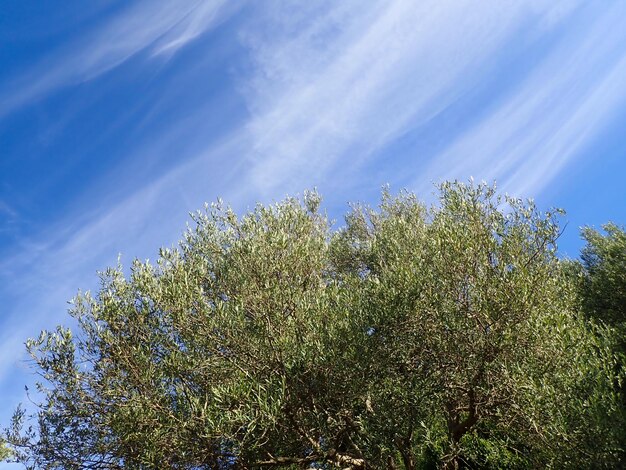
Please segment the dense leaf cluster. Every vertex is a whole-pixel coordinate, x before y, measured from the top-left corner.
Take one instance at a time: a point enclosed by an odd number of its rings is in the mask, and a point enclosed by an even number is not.
[[[319,209],[320,201],[315,192],[268,207],[261,205],[240,219],[220,202],[193,216],[194,224],[177,249],[163,249],[156,264],[135,262],[128,277],[120,267],[103,272],[100,291],[77,296],[71,313],[78,323],[77,334],[61,327],[27,343],[42,379],[41,401],[33,417],[19,409],[6,436],[19,461],[32,468],[117,468],[242,469],[279,467],[300,468],[404,469],[431,468],[615,468],[619,463],[624,421],[618,362],[609,326],[590,322],[580,313],[577,278],[595,290],[594,276],[572,275],[555,256],[558,212],[541,214],[532,203],[499,196],[489,185],[442,184],[439,204],[429,210],[408,192],[392,198],[386,191],[378,208],[354,206],[343,228],[335,232]],[[585,259],[598,257],[589,250]]]

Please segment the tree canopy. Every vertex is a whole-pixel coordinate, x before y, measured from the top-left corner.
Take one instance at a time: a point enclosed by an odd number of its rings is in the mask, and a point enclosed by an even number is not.
[[[78,294],[70,312],[79,327],[46,331],[26,345],[42,378],[38,408],[31,414],[19,408],[6,435],[17,460],[32,468],[172,468],[187,469],[318,468],[387,469],[448,468],[613,468],[619,463],[623,416],[619,389],[613,385],[622,373],[607,339],[610,326],[589,323],[579,309],[578,283],[556,256],[559,211],[540,213],[532,202],[503,197],[488,185],[445,183],[440,188],[439,204],[428,208],[409,192],[394,196],[384,191],[379,207],[353,206],[342,229],[335,230],[320,209],[320,197],[314,192],[270,206],[259,205],[241,218],[220,202],[193,215],[193,224],[176,249],[162,249],[156,263],[135,261],[127,276],[121,266],[103,272],[99,292]]]
[[[619,327],[626,328],[626,232],[614,223],[609,223],[603,226],[605,234],[588,227],[583,229],[583,237],[587,243],[581,254],[583,277],[582,293],[584,309],[590,316]]]
[[[617,370],[615,384],[616,389],[620,392],[622,399],[622,407],[626,410],[626,383],[623,379],[626,368],[626,233],[624,229],[613,223],[603,225],[603,233],[589,227],[583,229],[582,234],[586,244],[581,253],[581,260],[578,265],[579,281],[579,291],[582,309],[586,316],[593,321],[610,326],[612,330],[612,334],[606,338],[612,351],[617,359],[615,366]],[[626,431],[621,436],[622,459],[626,461]],[[622,419],[616,426],[626,429],[626,420]]]

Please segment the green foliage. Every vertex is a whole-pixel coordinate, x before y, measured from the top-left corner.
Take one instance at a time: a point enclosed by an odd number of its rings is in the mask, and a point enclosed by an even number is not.
[[[609,342],[608,346],[615,358],[615,388],[621,395],[622,410],[626,410],[626,384],[622,381],[626,370],[626,231],[611,222],[603,226],[604,234],[590,228],[583,228],[582,235],[586,243],[581,254],[581,262],[570,267],[571,273],[576,274],[578,279],[579,295],[583,311],[590,320],[604,325],[602,336]],[[626,460],[626,417],[623,412],[621,419],[615,423],[615,427],[621,431],[620,439],[622,460]]]
[[[417,402],[408,402],[405,397],[383,397],[378,401],[406,407],[389,426],[416,443],[427,439],[416,423],[427,421],[426,430],[446,428],[446,446],[440,447],[441,434],[430,448],[441,449],[440,460],[453,467],[468,459],[466,447],[477,447],[467,434],[473,430],[481,440],[488,435],[492,446],[498,441],[501,455],[514,455],[528,466],[546,466],[558,461],[560,466],[580,467],[593,454],[593,461],[607,462],[609,468],[616,454],[615,433],[607,432],[604,446],[593,449],[593,440],[610,428],[617,401],[608,384],[612,378],[611,359],[599,337],[591,335],[573,310],[575,292],[571,283],[561,272],[554,242],[559,232],[554,213],[539,214],[532,203],[498,197],[493,188],[443,184],[440,207],[428,213],[409,193],[395,199],[385,195],[379,212],[358,208],[348,217],[348,227],[340,237],[339,252],[347,273],[365,272],[372,285],[365,290],[364,303],[381,344],[379,356],[386,357],[385,369],[398,371],[399,389]],[[510,459],[494,466],[510,466]],[[388,387],[374,387],[388,393]]]
[[[98,294],[79,294],[71,311],[79,326],[75,334],[61,327],[27,343],[42,380],[42,402],[32,418],[19,408],[6,435],[19,461],[33,468],[308,468],[458,468],[615,467],[619,457],[618,434],[612,425],[622,409],[614,388],[615,363],[603,329],[591,331],[576,310],[576,285],[555,256],[558,212],[540,214],[532,203],[500,197],[492,187],[446,183],[441,186],[440,205],[428,209],[409,193],[393,197],[385,191],[378,209],[356,206],[346,217],[346,227],[334,233],[320,210],[320,198],[315,192],[268,207],[258,206],[240,219],[220,202],[193,216],[194,223],[177,250],[162,250],[156,265],[135,261],[127,278],[120,267],[105,271]]]
[[[587,243],[582,252],[581,256],[584,273],[582,292],[584,309],[590,316],[612,325],[622,328],[626,325],[626,231],[614,224],[610,223],[603,226],[606,235],[590,228],[584,228],[582,234]]]
[[[7,459],[11,456],[11,453],[4,440],[0,440],[0,461],[3,461]]]

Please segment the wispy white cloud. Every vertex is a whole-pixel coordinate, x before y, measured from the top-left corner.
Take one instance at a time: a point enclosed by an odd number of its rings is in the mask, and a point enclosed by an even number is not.
[[[343,2],[335,3],[298,33],[293,34],[293,23],[286,19],[282,4],[274,13],[271,39],[265,44],[263,34],[247,36],[257,66],[255,78],[246,90],[253,118],[248,127],[253,143],[251,155],[252,180],[260,190],[270,191],[280,187],[292,190],[310,181],[327,178],[339,165],[355,165],[409,130],[423,125],[474,87],[490,71],[492,57],[526,22],[535,25],[538,35],[557,24],[569,14],[570,8],[555,9],[550,2],[453,2],[455,3],[399,1],[390,2]],[[276,28],[288,31],[283,37],[275,32]]]
[[[224,19],[223,11],[225,7],[226,0],[214,0],[210,1],[203,1],[176,24],[169,29],[157,42],[154,46],[152,55],[171,54],[187,44],[209,29],[217,25],[220,19]]]
[[[497,180],[502,188],[519,195],[536,194],[553,181],[560,171],[584,149],[623,105],[626,99],[626,53],[622,46],[626,40],[626,33],[619,23],[625,12],[623,5],[614,5],[613,9],[606,9],[598,15],[588,17],[586,23],[567,36],[559,47],[543,58],[522,85],[504,98],[498,106],[464,134],[454,139],[448,149],[434,157],[422,176],[415,180],[415,186],[423,190],[433,181],[445,179],[464,179],[471,175],[488,180]]]
[[[187,110],[184,115],[172,115],[166,129],[156,136],[151,135],[116,165],[117,174],[105,173],[119,185],[133,183],[127,194],[100,201],[97,192],[111,187],[111,180],[93,184],[97,188],[86,199],[105,205],[94,208],[88,204],[58,218],[55,223],[19,240],[0,262],[0,317],[2,324],[0,335],[0,395],[4,395],[4,387],[16,372],[16,366],[24,351],[20,346],[24,339],[63,320],[65,303],[79,290],[97,287],[96,271],[114,264],[119,252],[127,266],[134,257],[154,257],[159,246],[178,240],[187,218],[186,212],[202,207],[204,200],[227,194],[231,200],[237,200],[237,184],[227,185],[239,167],[228,158],[242,151],[227,137],[198,132],[203,138],[189,136],[205,122],[212,104],[200,102],[197,109]],[[129,5],[80,40],[66,45],[0,88],[0,116],[64,87],[88,81],[114,69],[138,53],[145,52],[147,58],[168,58],[231,15],[239,7],[222,0],[203,0],[175,2],[149,0]],[[139,171],[152,160],[161,161],[174,148],[177,161],[154,178],[136,178]],[[10,207],[0,204],[0,213],[10,211]]]
[[[71,43],[62,46],[42,62],[34,65],[11,82],[0,88],[0,117],[59,88],[84,82],[91,80],[122,64],[139,52],[150,49],[152,58],[166,53],[172,54],[218,23],[222,18],[221,13],[232,12],[233,7],[225,8],[226,0],[192,0],[184,2],[174,2],[162,0],[145,0],[131,4],[88,34]]]
[[[6,202],[2,200],[0,200],[0,214],[4,214],[9,217],[13,218],[17,217],[17,212]]]

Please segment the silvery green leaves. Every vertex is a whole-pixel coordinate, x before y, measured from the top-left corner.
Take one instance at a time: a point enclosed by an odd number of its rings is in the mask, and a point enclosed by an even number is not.
[[[342,229],[333,232],[321,209],[321,198],[314,192],[270,206],[259,205],[240,218],[220,201],[192,215],[192,223],[178,249],[162,249],[156,264],[135,261],[127,275],[121,267],[104,271],[99,293],[78,295],[71,312],[78,321],[77,332],[61,328],[28,343],[37,370],[42,376],[42,401],[32,418],[20,411],[6,435],[20,462],[46,468],[308,468],[423,468],[429,465],[451,468],[461,466],[508,468],[611,466],[616,464],[616,435],[610,424],[619,411],[619,399],[612,385],[612,360],[604,338],[578,315],[575,286],[555,255],[558,212],[540,213],[532,202],[502,197],[488,184],[442,184],[439,203],[429,209],[408,191],[395,196],[384,190],[379,207],[353,206]]]

